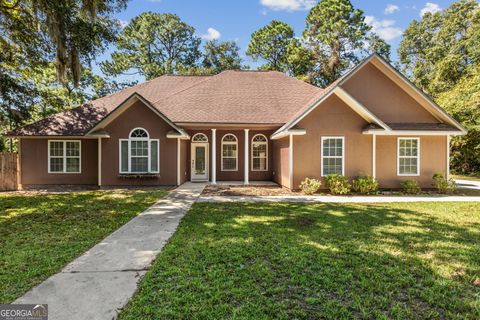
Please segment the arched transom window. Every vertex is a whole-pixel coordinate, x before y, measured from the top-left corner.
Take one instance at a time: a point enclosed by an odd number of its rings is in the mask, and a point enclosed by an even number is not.
[[[264,171],[268,170],[268,141],[266,137],[262,134],[258,134],[252,137],[252,143],[251,149],[252,165],[252,171]]]
[[[199,133],[195,134],[192,138],[192,142],[208,142],[208,138],[205,134],[201,133]]]
[[[136,173],[140,174],[159,173],[159,139],[151,139],[147,131],[142,128],[135,128],[130,133],[128,139],[120,139],[120,173]]]
[[[238,171],[237,161],[238,163],[238,144],[236,136],[232,134],[226,134],[222,139],[222,146],[221,144],[222,152],[222,171]]]

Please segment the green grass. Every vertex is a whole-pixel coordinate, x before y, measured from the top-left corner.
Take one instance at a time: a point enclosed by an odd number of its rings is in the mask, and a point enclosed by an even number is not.
[[[106,236],[127,222],[167,193],[166,189],[151,189],[146,191],[136,190],[114,190],[82,192],[63,194],[40,195],[0,194],[0,303],[8,303],[20,296],[34,286],[58,271],[65,265],[100,241]]]
[[[472,283],[480,276],[480,206],[476,203],[411,203],[372,205],[310,204],[241,204],[219,204],[197,203],[183,219],[179,228],[156,260],[151,270],[142,281],[138,292],[121,313],[120,319],[312,319],[316,318],[337,319],[362,318],[367,319],[480,319],[480,288]]]

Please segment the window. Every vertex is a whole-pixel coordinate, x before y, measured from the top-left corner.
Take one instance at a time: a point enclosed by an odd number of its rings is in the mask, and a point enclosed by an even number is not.
[[[252,152],[252,171],[266,171],[268,167],[267,163],[268,159],[268,141],[265,136],[261,134],[256,134],[252,139],[252,149],[251,154]]]
[[[192,138],[192,142],[208,142],[208,139],[206,135],[202,133],[199,133],[195,134]]]
[[[322,137],[321,142],[321,148],[322,176],[326,176],[330,174],[335,174],[344,175],[344,137]]]
[[[419,138],[398,138],[398,148],[397,152],[398,158],[398,165],[397,163],[398,170],[397,174],[401,176],[418,176],[419,174],[420,158],[419,160],[420,148],[420,143]]]
[[[136,128],[131,131],[128,139],[120,139],[119,143],[120,153],[119,157],[120,161],[120,173],[159,173],[159,139],[150,139],[147,131],[142,128]]]
[[[237,166],[238,154],[237,150],[238,145],[236,136],[232,134],[226,134],[222,139],[222,171],[237,171]]]
[[[48,173],[81,173],[81,145],[80,141],[68,140],[48,140]]]

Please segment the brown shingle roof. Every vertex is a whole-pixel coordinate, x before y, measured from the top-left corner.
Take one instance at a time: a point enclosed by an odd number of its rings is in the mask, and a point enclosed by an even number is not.
[[[138,93],[147,100],[169,119],[174,122],[241,123],[282,124],[286,122],[315,95],[323,90],[275,71],[226,71],[214,76],[163,76],[123,90],[119,92],[93,101],[80,107],[51,116],[33,124],[15,130],[11,135],[19,136],[38,135],[81,135],[85,134],[133,93]]]

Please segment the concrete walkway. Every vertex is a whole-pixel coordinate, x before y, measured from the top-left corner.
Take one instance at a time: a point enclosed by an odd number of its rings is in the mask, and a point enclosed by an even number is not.
[[[138,281],[146,272],[157,255],[174,232],[178,226],[180,221],[193,203],[197,200],[206,184],[196,183],[186,183],[173,191],[167,196],[114,232],[80,257],[69,264],[60,272],[54,275],[18,299],[14,303],[48,304],[49,314],[49,320],[79,320],[89,319],[110,320],[115,318],[118,310],[124,306],[136,291]]]
[[[471,189],[480,190],[480,181],[468,180],[456,179],[455,182],[456,182],[458,187],[460,188]]]
[[[242,202],[291,202],[314,203],[383,203],[406,202],[480,202],[480,197],[468,196],[202,196],[196,202],[215,202],[219,203]]]

